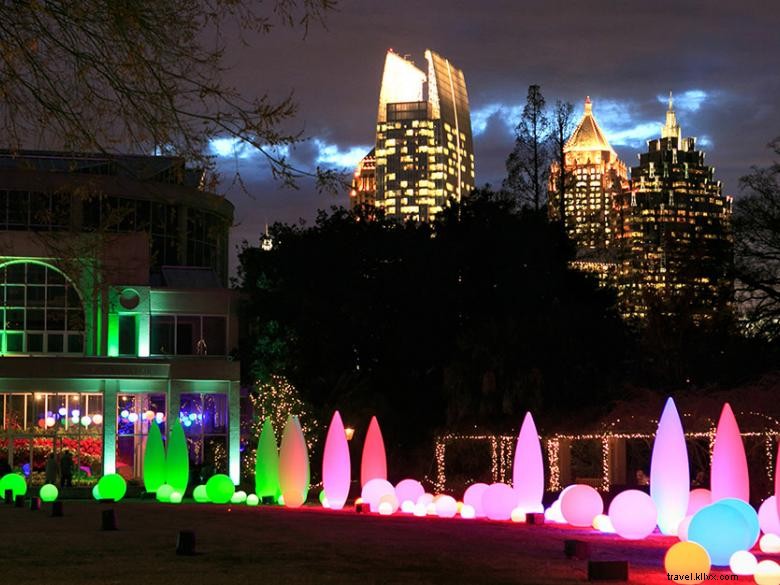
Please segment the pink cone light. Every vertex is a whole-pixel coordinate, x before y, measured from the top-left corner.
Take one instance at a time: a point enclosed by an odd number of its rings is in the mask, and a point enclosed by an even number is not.
[[[780,517],[780,457],[780,442],[778,445],[778,453],[776,458],[775,481],[775,492],[774,494],[775,498],[775,502],[777,510],[777,515],[779,519]]]
[[[297,416],[289,416],[285,426],[281,443],[279,462],[279,474],[280,486],[285,506],[290,507],[299,507],[306,501],[309,485],[309,470],[308,451],[302,430]]]
[[[365,441],[362,453],[361,464],[361,488],[369,481],[373,479],[387,479],[387,471],[385,449],[381,432],[375,415],[370,422]]]
[[[745,450],[735,417],[729,404],[725,403],[718,423],[712,457],[711,472],[711,490],[713,503],[724,498],[735,498],[749,502],[749,478]]]
[[[532,415],[528,411],[523,421],[517,441],[513,466],[513,487],[518,496],[517,506],[528,512],[543,512],[542,498],[544,493],[544,469],[541,445]]]
[[[652,450],[650,477],[650,494],[658,514],[658,527],[664,535],[675,535],[679,524],[685,516],[688,508],[690,477],[687,449],[681,421],[673,399],[669,397],[660,418]]]
[[[331,509],[338,510],[343,508],[349,493],[351,475],[350,454],[343,423],[339,412],[335,411],[333,415],[326,439],[324,450],[322,471],[323,485],[328,505]]]

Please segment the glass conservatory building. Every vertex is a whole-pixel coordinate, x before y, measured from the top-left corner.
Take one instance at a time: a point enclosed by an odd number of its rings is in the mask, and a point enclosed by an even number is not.
[[[239,480],[239,364],[229,356],[237,343],[236,295],[227,286],[228,231],[234,215],[231,203],[202,189],[202,176],[186,169],[182,160],[170,157],[71,155],[47,152],[0,153],[0,459],[41,481],[47,455],[70,450],[76,463],[76,482],[116,471],[131,480],[142,477],[145,440],[150,424],[159,424],[166,437],[171,417],[180,417],[189,443],[191,465],[229,474],[236,484]]]

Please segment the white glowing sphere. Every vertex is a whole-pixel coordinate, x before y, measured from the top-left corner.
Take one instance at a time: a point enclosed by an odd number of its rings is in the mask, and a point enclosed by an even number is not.
[[[712,495],[709,489],[698,488],[690,491],[689,498],[688,509],[686,515],[688,516],[692,516],[701,509],[711,504],[712,502]]]
[[[761,505],[758,511],[758,517],[761,530],[765,533],[780,534],[780,520],[778,517],[777,506],[775,496],[769,496]]]
[[[442,495],[436,499],[435,504],[436,512],[439,517],[446,518],[452,518],[456,515],[458,510],[457,501],[452,497],[448,495]]]
[[[80,421],[81,423],[84,427],[88,427],[92,422],[92,418],[86,415],[82,417],[81,417]]]
[[[247,498],[246,492],[242,490],[239,490],[234,492],[229,501],[234,504],[240,504],[245,502]]]
[[[389,495],[395,496],[395,489],[391,483],[384,479],[376,478],[368,481],[362,488],[361,497],[363,501],[368,503],[371,511],[377,513],[380,500],[382,496]]]
[[[688,528],[693,517],[694,516],[690,515],[683,518],[683,519],[678,526],[677,535],[680,541],[688,541]]]
[[[48,416],[45,419],[45,426],[48,427],[52,427],[54,426],[56,421],[55,421],[54,417]]]
[[[155,419],[157,423],[161,423],[164,421],[165,417],[164,413],[160,412],[159,412],[155,414]]]
[[[472,519],[476,518],[476,513],[474,507],[465,503],[460,510],[460,514],[462,518],[467,519]]]
[[[414,512],[413,512],[415,517],[422,517],[426,516],[427,506],[428,505],[423,503],[419,503],[415,505]]]
[[[62,417],[68,416],[67,415],[67,409],[64,407],[60,407],[58,410],[58,414]]]
[[[183,496],[180,492],[176,491],[172,491],[169,497],[169,503],[178,504],[182,502]]]
[[[754,579],[757,585],[780,585],[780,566],[777,562],[770,560],[765,560],[758,563],[755,569],[754,575]]]
[[[548,508],[544,512],[546,521],[561,524],[567,523],[561,512],[560,500],[558,499]]]
[[[593,528],[603,533],[615,533],[615,529],[608,515],[602,514],[598,514],[594,519],[593,524]]]
[[[148,410],[146,411],[145,411],[143,416],[145,420],[150,421],[154,419],[155,418],[155,414],[152,410]]]
[[[79,409],[73,409],[71,412],[71,416],[74,418],[79,418],[81,413]]]
[[[426,515],[433,516],[437,514],[436,510],[436,506],[437,505],[432,502],[426,505]]]
[[[129,422],[134,423],[138,421],[138,414],[133,412],[134,413],[129,413],[128,417],[127,417]]]
[[[485,490],[489,487],[488,484],[482,483],[475,483],[468,487],[465,492],[463,498],[464,505],[469,505],[473,507],[475,511],[475,517],[479,518],[485,516],[484,510],[482,508],[482,497]]]
[[[569,486],[560,496],[560,506],[562,515],[566,522],[574,526],[583,527],[590,527],[596,515],[603,513],[603,501],[599,492],[590,486],[582,484]],[[614,526],[615,521],[612,518]]]
[[[403,513],[412,514],[414,513],[415,507],[415,503],[409,500],[404,500],[406,501],[403,501],[400,508]]]
[[[424,493],[417,498],[416,502],[417,506],[421,504],[426,507],[434,501],[434,496],[428,493]]]
[[[780,553],[780,535],[769,533],[765,534],[760,538],[759,545],[761,551],[767,553]]]
[[[100,414],[95,414],[92,418],[92,422],[97,425],[98,425],[102,424],[103,420],[103,416]]]
[[[526,510],[520,507],[515,507],[511,512],[511,518],[512,522],[519,523],[526,523]]]
[[[387,501],[382,501],[378,507],[378,511],[380,515],[392,515],[393,511],[393,508],[391,503]]]
[[[421,483],[414,479],[403,479],[395,487],[395,494],[399,502],[411,501],[413,503],[417,502],[418,498],[425,493],[425,491]]]
[[[756,569],[758,562],[755,556],[748,551],[736,551],[730,558],[729,565],[730,570],[736,575],[753,575]]]
[[[637,490],[626,490],[617,495],[610,504],[608,514],[616,533],[620,536],[627,539],[636,540],[644,538],[653,532],[656,527],[658,515],[654,501],[647,493]]]
[[[383,504],[388,504],[390,508],[390,514],[394,513],[398,510],[399,506],[398,501],[394,493],[392,494],[384,494],[379,500],[378,510]]]
[[[509,520],[513,509],[517,507],[518,499],[517,494],[511,486],[501,483],[493,483],[484,492],[482,498],[482,508],[486,516],[492,520]]]
[[[251,506],[253,507],[258,505],[259,503],[259,497],[255,494],[249,494],[246,499],[246,504],[247,506]]]

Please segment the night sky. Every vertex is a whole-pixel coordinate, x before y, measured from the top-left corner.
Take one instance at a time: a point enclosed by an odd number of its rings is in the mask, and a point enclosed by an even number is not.
[[[659,136],[669,90],[673,91],[683,136],[696,136],[728,194],[739,195],[738,179],[753,165],[767,165],[771,154],[765,145],[780,133],[780,2],[748,0],[561,1],[485,0],[471,2],[447,0],[428,2],[397,0],[385,2],[342,0],[338,10],[329,14],[326,29],[314,28],[304,40],[300,30],[277,30],[269,36],[247,38],[249,47],[236,43],[228,48],[229,81],[246,95],[283,96],[293,91],[300,110],[290,129],[302,131],[307,140],[289,153],[294,163],[308,169],[318,165],[352,172],[355,163],[372,147],[380,78],[387,48],[410,55],[417,65],[425,70],[424,51],[427,47],[443,55],[464,71],[469,94],[475,146],[477,184],[500,184],[504,174],[504,161],[513,144],[513,132],[530,83],[540,84],[549,105],[559,99],[574,102],[576,118],[581,116],[584,96],[591,95],[595,116],[623,160],[631,167],[648,139]],[[311,181],[301,180],[299,191],[279,189],[259,156],[224,139],[212,145],[225,179],[232,179],[237,164],[250,194],[224,183],[223,190],[237,207],[233,240],[256,242],[265,222],[311,220],[318,209],[349,202],[347,195],[318,194]]]

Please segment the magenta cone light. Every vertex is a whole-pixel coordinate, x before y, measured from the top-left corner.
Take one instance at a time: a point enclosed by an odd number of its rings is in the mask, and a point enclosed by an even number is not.
[[[775,481],[775,502],[777,510],[777,515],[779,519],[780,517],[780,457],[780,444],[778,444],[778,453],[776,458]]]
[[[725,403],[718,423],[712,457],[711,474],[711,482],[712,502],[725,498],[737,498],[749,502],[749,480],[746,456],[739,428],[730,405]],[[654,479],[651,474],[651,484]]]
[[[660,418],[652,450],[650,477],[650,494],[658,514],[658,527],[664,535],[676,535],[678,526],[686,514],[688,508],[690,477],[688,458],[685,439],[681,421],[673,399],[669,397]]]
[[[513,466],[513,487],[518,496],[518,506],[527,512],[543,512],[542,498],[544,493],[544,469],[541,445],[532,415],[527,411],[521,427],[517,441]]]
[[[372,479],[387,479],[387,471],[385,449],[381,432],[375,415],[370,422],[362,453],[361,464],[361,487]]]
[[[349,492],[351,477],[350,454],[343,423],[339,412],[335,411],[333,415],[326,439],[324,450],[322,471],[323,485],[329,508],[337,510],[343,508]]]
[[[297,416],[289,416],[285,426],[281,443],[279,462],[279,476],[281,490],[285,506],[290,507],[299,507],[306,501],[309,485],[309,472],[308,449]]]

